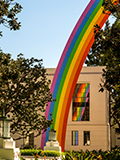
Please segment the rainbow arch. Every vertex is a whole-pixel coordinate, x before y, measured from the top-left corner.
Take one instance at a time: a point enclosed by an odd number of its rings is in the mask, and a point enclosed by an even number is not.
[[[55,102],[51,102],[47,108],[45,114],[48,119],[50,119],[50,117],[49,113],[52,113],[53,120],[54,122],[52,126],[51,127],[55,129],[57,132],[57,139],[64,152],[65,140],[66,130],[69,111],[71,102],[76,84],[79,75],[87,55],[94,41],[94,24],[98,24],[101,28],[107,19],[108,19],[109,15],[107,14],[102,14],[103,8],[102,6],[103,0],[91,0],[82,14],[72,32],[64,49],[58,64],[52,83],[51,88],[51,93],[53,94],[53,98],[57,98]],[[42,134],[41,145],[42,149],[44,147],[45,143],[48,139],[48,138],[49,128],[47,132]]]

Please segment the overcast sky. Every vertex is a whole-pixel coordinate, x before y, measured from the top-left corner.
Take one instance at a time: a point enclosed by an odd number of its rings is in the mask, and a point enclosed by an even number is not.
[[[1,26],[0,25],[0,30],[4,31],[3,32],[3,36],[0,40],[0,46],[2,50],[6,53],[11,53],[13,58],[16,58],[16,54],[23,53],[26,58],[29,57],[34,57],[39,59],[43,59],[43,65],[47,68],[52,68],[57,67],[57,65],[63,50],[68,39],[77,21],[82,13],[89,2],[89,0],[33,0],[18,0],[18,1],[23,7],[23,8],[22,12],[18,15],[19,21],[21,21],[22,26],[20,30],[18,31],[8,31],[10,30]]]

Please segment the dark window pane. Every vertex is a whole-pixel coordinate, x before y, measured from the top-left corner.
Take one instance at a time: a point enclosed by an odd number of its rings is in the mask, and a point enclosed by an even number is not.
[[[89,107],[84,107],[85,109],[83,110],[85,110],[82,117],[81,121],[89,121]]]
[[[82,145],[88,145],[86,146],[90,145],[90,131],[84,131],[84,144]]]

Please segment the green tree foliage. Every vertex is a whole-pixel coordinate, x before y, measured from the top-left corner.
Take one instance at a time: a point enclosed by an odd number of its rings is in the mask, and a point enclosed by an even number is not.
[[[120,0],[103,0],[103,3],[104,9],[103,13],[108,14],[108,10],[110,15],[111,14],[115,17],[119,19],[120,17]],[[113,1],[114,1],[114,2],[113,3]]]
[[[49,126],[50,126],[52,122],[52,118],[51,120],[46,120],[46,118],[44,115],[45,109],[45,105],[46,107],[47,103],[52,101],[52,95],[49,88],[50,82],[46,77],[46,71],[42,65],[42,60],[35,59],[33,58],[29,59],[25,59],[22,54],[18,55],[17,60],[12,59],[10,54],[6,54],[1,51],[0,52],[0,115],[2,115],[2,113],[5,109],[5,114],[10,117],[12,121],[11,124],[11,133],[17,133],[18,137],[16,139],[24,138],[28,136],[31,131],[35,131],[35,136],[36,136],[40,135],[42,130],[46,131]],[[22,6],[18,3],[13,0],[0,0],[0,25],[2,25],[10,29],[11,30],[19,30],[21,26],[21,22],[18,22],[17,14],[21,12],[22,8]],[[0,38],[2,35],[2,31],[0,31]]]
[[[1,52],[0,53],[0,111],[5,110],[5,112],[6,116],[10,116],[12,120],[11,125],[11,133],[17,133],[18,137],[15,139],[21,139],[19,138],[27,137],[31,131],[35,131],[35,136],[36,136],[40,135],[42,130],[46,131],[49,126],[51,125],[52,121],[53,120],[46,120],[46,118],[44,114],[47,103],[52,101],[52,95],[50,92],[49,86],[51,81],[47,79],[46,75],[46,71],[42,65],[42,60],[35,59],[33,58],[29,59],[25,59],[22,54],[21,54],[17,56],[17,60],[12,59],[10,54],[5,54]]]
[[[103,77],[102,81],[100,85],[100,91],[104,92],[104,89],[108,89],[106,90],[109,91],[110,99],[110,118],[113,118],[112,125],[113,125],[117,124],[120,129],[120,4],[119,2],[114,5],[110,0],[104,0],[104,2],[103,4],[105,8],[104,12],[106,15],[106,11],[108,10],[112,12],[112,13],[116,18],[115,22],[114,22],[111,27],[108,21],[107,21],[104,29],[101,29],[97,24],[95,27],[95,41],[85,62],[88,66],[92,65],[93,66],[106,66],[104,70],[103,68],[103,72],[102,77]]]
[[[19,30],[21,26],[21,24],[22,23],[18,22],[18,17],[17,19],[16,15],[21,12],[22,8],[22,6],[16,2],[13,1],[15,0],[0,0],[0,24],[5,25],[3,26],[7,27],[11,30]],[[2,36],[2,31],[0,31],[0,36]]]

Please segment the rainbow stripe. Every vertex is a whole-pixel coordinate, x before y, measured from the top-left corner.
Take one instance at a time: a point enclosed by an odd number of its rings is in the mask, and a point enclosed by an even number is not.
[[[108,14],[104,14],[102,13],[103,9],[102,4],[103,0],[91,0],[81,16],[71,34],[65,47],[57,67],[51,87],[51,91],[53,94],[53,98],[56,98],[56,102],[49,103],[49,105],[46,110],[45,116],[49,119],[50,119],[49,113],[52,113],[52,118],[53,116],[54,123],[52,127],[57,131],[57,139],[59,143],[62,148],[62,150],[64,150],[65,142],[66,129],[69,111],[70,106],[73,95],[77,80],[84,62],[89,51],[94,41],[94,24],[98,24],[101,28],[105,22],[108,18],[109,16]],[[44,147],[45,143],[48,139],[48,138],[49,129],[46,133],[42,134],[41,148],[42,147]]]

